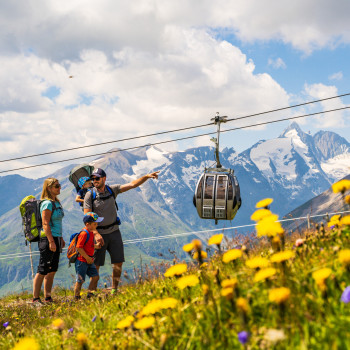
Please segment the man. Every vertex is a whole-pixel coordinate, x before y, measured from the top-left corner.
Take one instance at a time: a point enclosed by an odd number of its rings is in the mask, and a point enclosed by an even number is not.
[[[86,193],[84,200],[84,214],[91,212],[95,212],[99,217],[104,217],[103,224],[99,225],[95,231],[93,231],[96,242],[101,248],[95,250],[94,260],[98,273],[100,266],[104,266],[106,250],[109,252],[113,269],[112,276],[112,294],[116,293],[122,270],[122,265],[124,261],[124,251],[122,238],[119,229],[119,219],[116,212],[117,210],[115,198],[119,194],[138,187],[151,178],[158,179],[158,175],[159,171],[148,174],[129,183],[121,185],[118,184],[109,186],[106,185],[106,174],[103,169],[97,168],[92,173],[91,178],[93,182],[94,188]]]

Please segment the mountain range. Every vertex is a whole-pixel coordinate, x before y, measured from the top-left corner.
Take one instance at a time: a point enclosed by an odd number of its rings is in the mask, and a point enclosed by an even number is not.
[[[321,131],[313,135],[303,132],[297,123],[292,123],[280,136],[274,139],[260,141],[244,151],[238,153],[232,148],[224,148],[219,156],[223,167],[234,169],[241,188],[242,206],[233,222],[222,221],[216,226],[212,221],[199,219],[192,202],[195,186],[205,167],[211,167],[214,162],[214,149],[210,147],[198,147],[176,152],[167,152],[152,146],[130,152],[118,150],[92,162],[95,167],[101,167],[107,172],[107,183],[126,183],[151,171],[161,170],[158,181],[150,180],[140,187],[118,196],[119,214],[122,221],[121,231],[124,239],[131,240],[139,238],[168,235],[178,233],[252,224],[250,216],[255,209],[255,203],[262,198],[273,197],[272,211],[282,216],[328,189],[332,183],[350,174],[350,143],[338,134],[328,131]],[[0,293],[29,288],[31,275],[28,257],[14,259],[1,257],[10,254],[28,251],[21,233],[21,221],[18,206],[23,197],[29,194],[40,195],[43,179],[29,179],[16,175],[0,176],[0,196],[7,199],[0,204]],[[126,269],[130,272],[137,264],[171,259],[173,254],[184,257],[181,246],[191,238],[178,236],[175,238],[126,244]],[[74,200],[76,193],[68,178],[69,171],[77,164],[71,164],[49,175],[59,179],[62,185],[60,198],[66,213],[63,226],[65,239],[81,228],[82,211]],[[72,283],[73,268],[67,269],[64,256],[62,256],[62,264],[55,282],[67,285]],[[225,231],[233,237],[237,229]],[[38,257],[34,256],[34,267]],[[110,271],[106,267],[105,276]],[[204,236],[212,234],[208,232]]]

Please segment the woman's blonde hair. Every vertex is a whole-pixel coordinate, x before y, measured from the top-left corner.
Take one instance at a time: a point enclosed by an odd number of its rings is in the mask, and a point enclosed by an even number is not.
[[[41,195],[41,200],[47,199],[50,200],[58,201],[59,203],[59,199],[55,196],[53,196],[49,190],[49,188],[53,186],[57,181],[58,184],[58,180],[55,178],[48,178],[44,180],[43,187]]]

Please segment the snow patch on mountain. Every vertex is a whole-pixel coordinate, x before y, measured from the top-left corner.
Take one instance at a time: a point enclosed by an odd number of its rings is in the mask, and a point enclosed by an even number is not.
[[[349,174],[350,174],[350,153],[344,153],[329,159],[326,161],[321,163],[322,170],[331,178],[335,181],[337,181],[343,178]]]
[[[154,169],[158,168],[164,165],[167,165],[171,163],[167,156],[170,153],[166,152],[154,147],[151,147],[146,150],[146,159],[140,160],[136,162],[136,165],[132,166],[132,169],[135,175],[138,177],[145,174],[155,171]]]

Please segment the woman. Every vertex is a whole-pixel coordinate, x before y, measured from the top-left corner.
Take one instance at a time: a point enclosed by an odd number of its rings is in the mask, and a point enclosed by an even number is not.
[[[41,304],[40,296],[40,292],[43,281],[44,281],[44,292],[45,302],[52,302],[51,292],[55,274],[58,268],[60,254],[61,250],[66,245],[62,237],[62,219],[64,215],[63,209],[57,196],[60,194],[61,185],[60,185],[58,180],[54,178],[47,178],[44,182],[41,197],[40,211],[42,219],[43,228],[40,235],[39,247],[40,257],[37,273],[33,282],[33,303]]]

